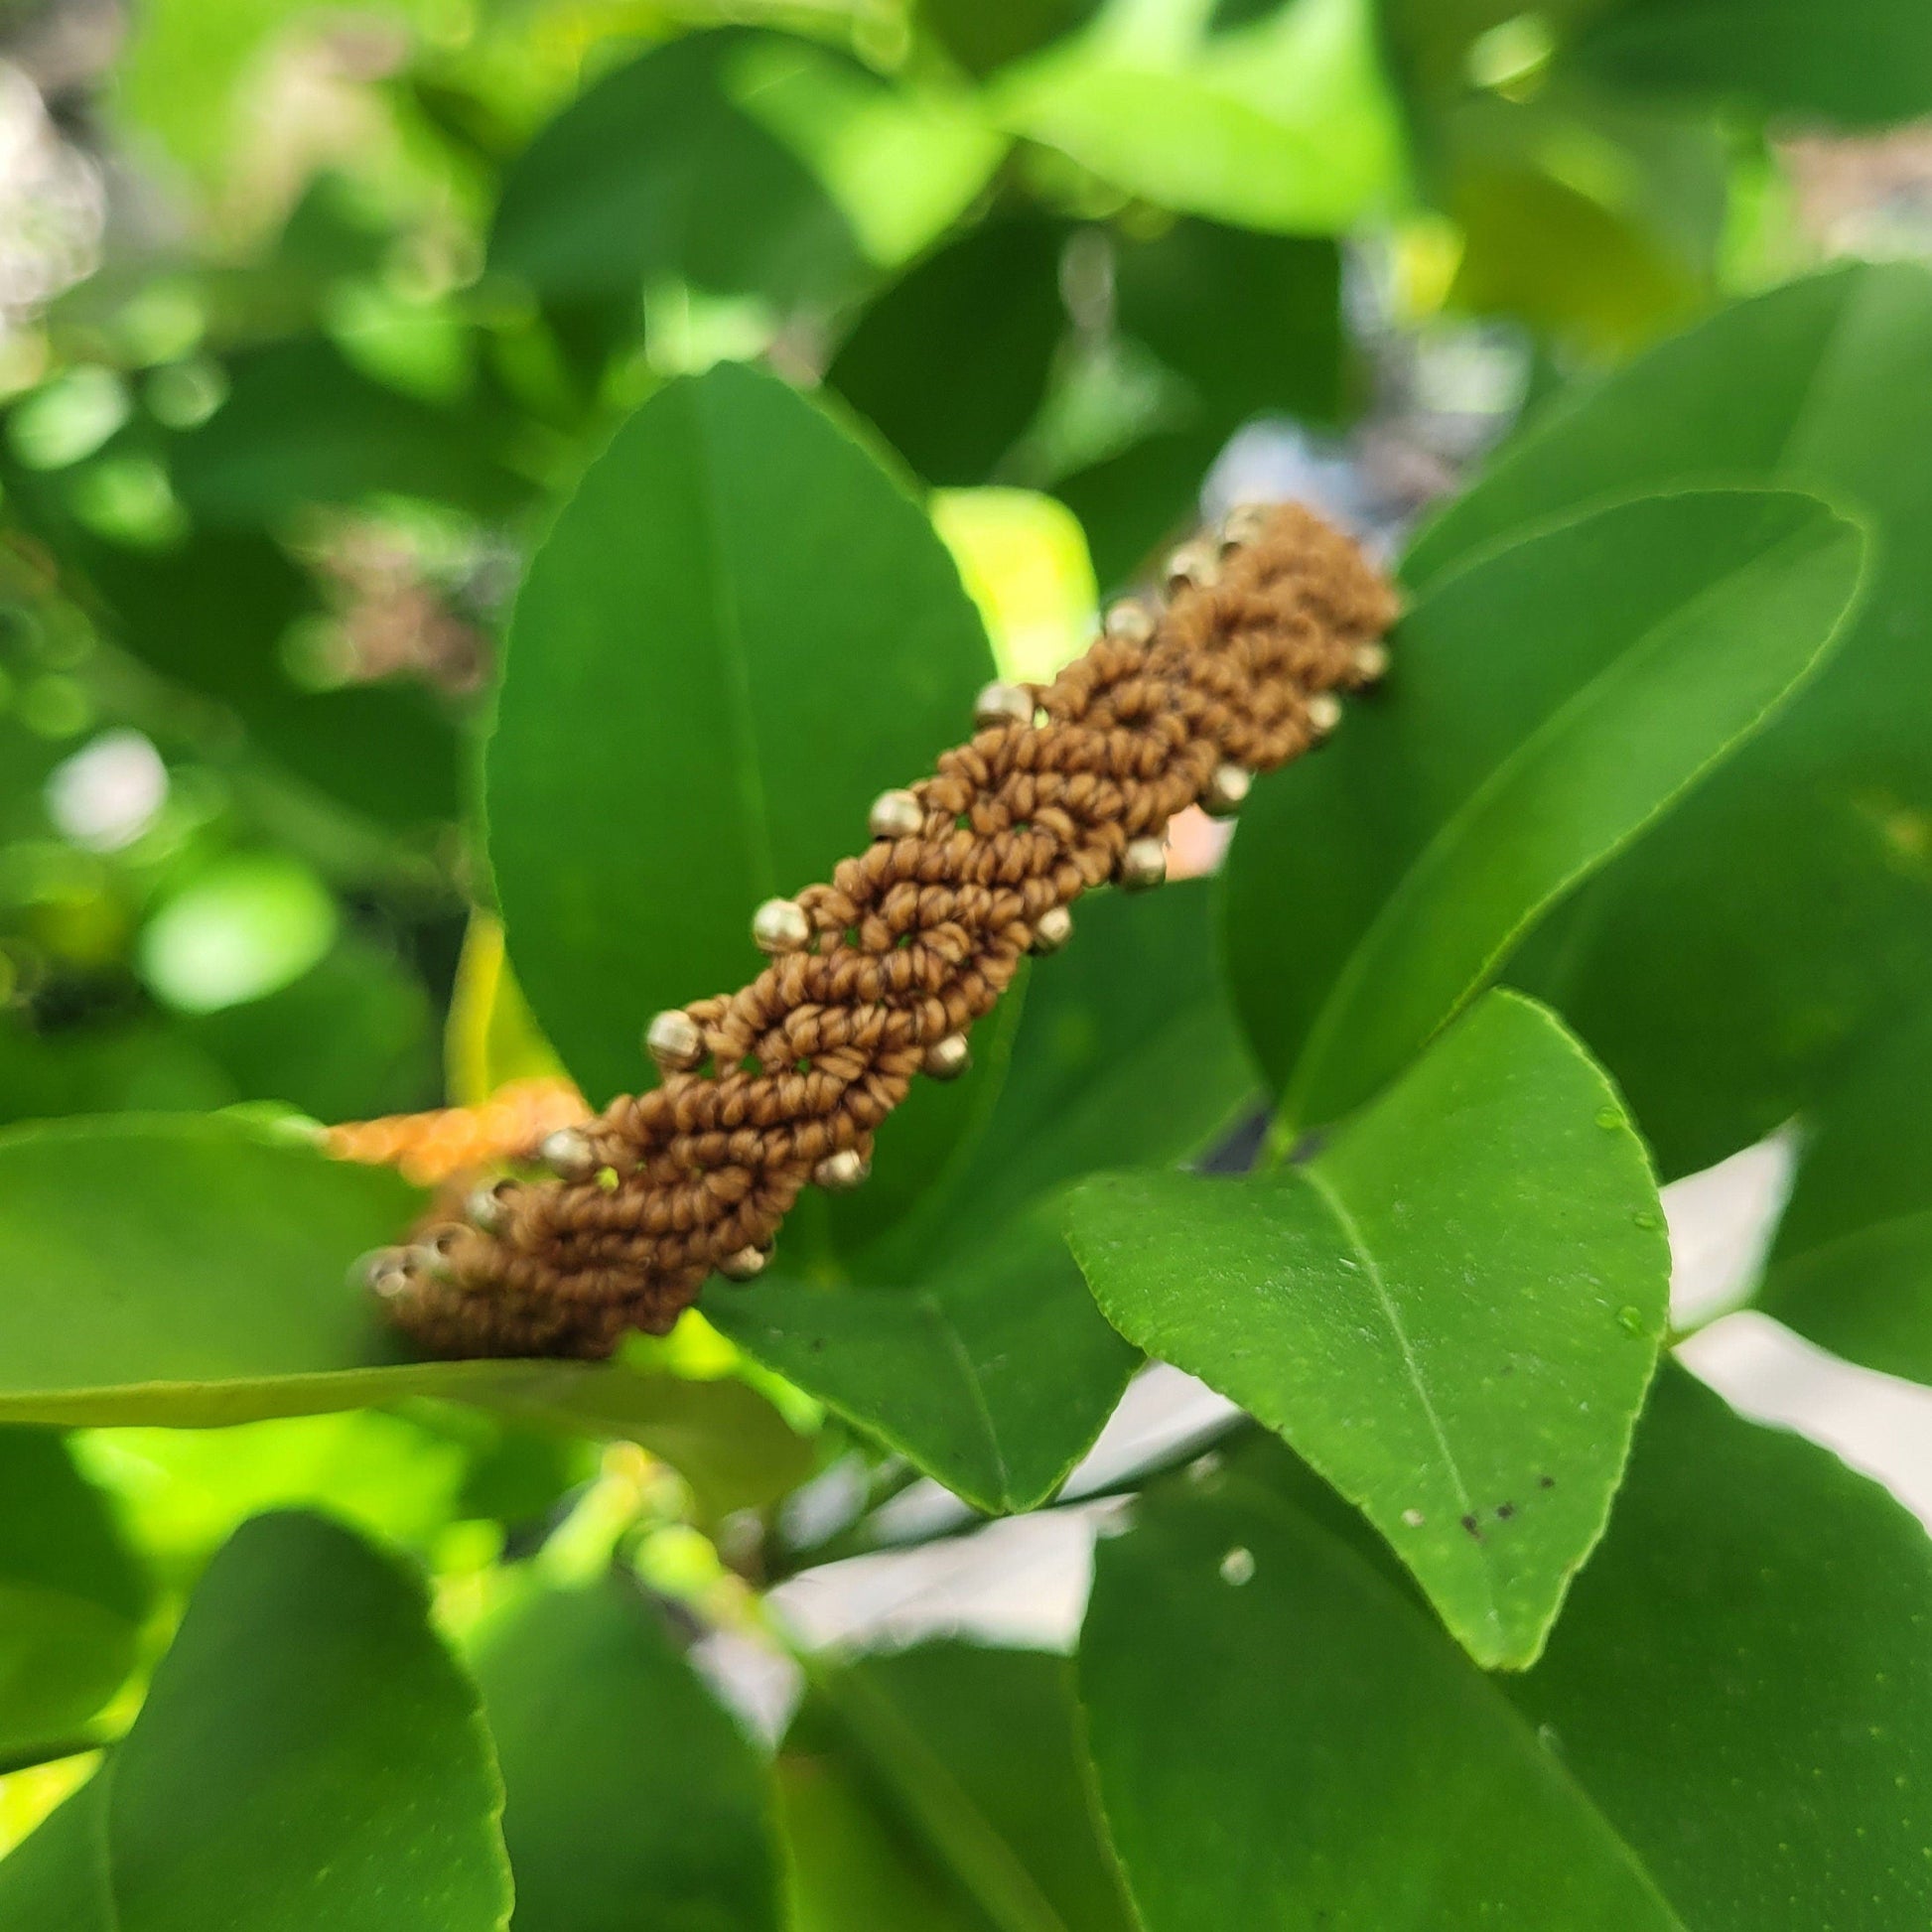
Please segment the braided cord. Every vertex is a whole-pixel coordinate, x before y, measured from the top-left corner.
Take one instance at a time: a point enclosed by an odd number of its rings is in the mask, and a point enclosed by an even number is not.
[[[466,1218],[431,1224],[412,1246],[376,1256],[368,1280],[403,1329],[436,1353],[607,1355],[627,1328],[664,1333],[713,1272],[754,1274],[800,1191],[813,1180],[843,1186],[867,1172],[875,1132],[923,1070],[944,1077],[964,1065],[966,1032],[994,1006],[1028,952],[1059,943],[1070,901],[1101,883],[1155,883],[1167,821],[1196,800],[1233,807],[1251,774],[1308,751],[1339,715],[1332,692],[1371,682],[1386,661],[1378,638],[1396,615],[1392,592],[1349,540],[1303,508],[1237,512],[1221,535],[1176,552],[1166,609],[1117,605],[1093,647],[1045,687],[991,687],[982,708],[991,721],[897,800],[898,824],[821,884],[759,909],[759,942],[778,953],[749,986],[658,1018],[687,1044],[660,1084],[544,1143],[550,1177],[503,1180],[474,1196]]]

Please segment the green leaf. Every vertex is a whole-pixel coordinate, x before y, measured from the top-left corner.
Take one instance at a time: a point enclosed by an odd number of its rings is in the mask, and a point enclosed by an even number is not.
[[[1083,1746],[1077,1732],[1071,1663],[1057,1656],[949,1642],[859,1660],[821,1675],[785,1745],[785,1768],[795,1780],[804,1765],[830,1769],[856,1801],[874,1812],[879,1835],[945,1905],[1010,1932],[1126,1932],[1133,1923],[1087,1797]],[[812,1874],[822,1856],[794,1829],[793,1856]]]
[[[674,279],[717,295],[760,294],[780,303],[836,290],[857,268],[857,243],[843,214],[802,159],[748,111],[749,86],[774,37],[725,29],[679,37],[605,74],[550,122],[506,171],[488,244],[489,266],[521,276],[547,296],[574,298],[625,295]]]
[[[207,1569],[131,1732],[115,1750],[107,1783],[106,1846],[120,1932],[203,1932],[212,1903],[232,1932],[280,1932],[293,1925],[389,1932],[400,1922],[438,1926],[440,1932],[496,1932],[509,1915],[509,1875],[497,1825],[501,1789],[473,1692],[429,1629],[423,1587],[396,1563],[322,1518],[290,1513],[260,1517],[242,1528]]]
[[[833,360],[826,381],[875,425],[918,474],[935,484],[982,483],[1033,421],[1045,394],[1053,357],[1068,325],[1059,289],[1059,261],[1069,230],[1065,222],[1033,216],[989,221],[968,229],[913,267],[865,311]]]
[[[1878,1488],[1804,1441],[1745,1423],[1675,1367],[1658,1378],[1605,1542],[1581,1577],[1547,1655],[1520,1678],[1484,1680],[1420,1618],[1381,1551],[1281,1450],[1173,1482],[1145,1503],[1134,1535],[1103,1546],[1082,1649],[1081,1687],[1109,1828],[1150,1932],[1232,1922],[1184,1888],[1191,1871],[1221,1873],[1231,1850],[1244,1859],[1324,1862],[1293,1908],[1362,1932],[1488,1923],[1573,1928],[1668,1927],[1672,1932],[1883,1932],[1924,1920],[1932,1907],[1932,1670],[1917,1639],[1932,1572],[1923,1528]],[[1560,1839],[1509,1803],[1486,1806],[1502,1771],[1533,1759],[1535,1781],[1562,1813]],[[1260,1889],[1236,1860],[1224,1882],[1256,1917]],[[1457,1916],[1457,1874],[1468,1871],[1466,1916]]]
[[[1932,599],[1932,550],[1917,539],[1932,514],[1932,280],[1921,268],[1858,266],[1793,284],[1731,310],[1538,417],[1475,487],[1419,536],[1404,574],[1425,592],[1473,553],[1539,520],[1616,495],[1701,480],[1752,479],[1821,486],[1869,512],[1876,541],[1869,593],[1830,665],[1784,716],[1547,926],[1511,969],[1512,979],[1561,1006],[1621,1082],[1668,1174],[1699,1169],[1766,1133],[1804,1106],[1860,1034],[1918,998],[1932,954],[1932,903],[1921,857],[1932,821],[1932,758],[1918,708],[1898,696],[1919,688],[1921,614]]]
[[[1204,1379],[1280,1434],[1363,1512],[1416,1576],[1452,1632],[1482,1665],[1525,1668],[1541,1650],[1571,1579],[1602,1532],[1667,1318],[1670,1254],[1647,1159],[1608,1082],[1549,1014],[1514,995],[1496,992],[1475,1009],[1399,1083],[1306,1164],[1241,1180],[1125,1174],[1090,1181],[1072,1199],[1069,1240],[1103,1311],[1136,1345]]]
[[[871,456],[813,405],[770,376],[726,363],[670,384],[647,402],[589,471],[532,563],[517,609],[486,779],[491,855],[513,965],[534,1012],[582,1087],[597,1100],[636,1087],[645,1067],[638,1034],[653,1010],[738,986],[758,968],[748,919],[761,897],[803,888],[864,842],[867,809],[879,790],[918,777],[959,734],[992,661],[979,620],[930,524]]]
[[[1146,1932],[1216,1932],[1233,1924],[1379,1932],[1512,1925],[1548,1932],[1687,1932],[1552,1752],[1390,1581],[1351,1548],[1259,1484],[1228,1474],[1203,1486],[1172,1486],[1140,1501],[1131,1534],[1100,1543],[1079,1659],[1079,1690],[1107,1831]]]
[[[309,504],[354,504],[379,493],[420,496],[492,515],[518,506],[530,486],[500,464],[489,427],[474,413],[438,408],[373,381],[350,366],[330,342],[316,338],[287,341],[244,351],[228,365],[228,397],[205,424],[177,441],[171,466],[176,491],[197,517],[218,527],[246,530],[276,527]]]
[[[238,1118],[185,1116],[64,1122],[0,1134],[0,1421],[209,1426],[387,1403],[415,1394],[483,1401],[529,1421],[634,1439],[689,1474],[704,1504],[722,1511],[772,1500],[801,1475],[808,1450],[755,1392],[734,1382],[693,1382],[624,1368],[549,1362],[415,1362],[345,1275],[354,1256],[400,1237],[422,1198],[390,1172],[337,1162]]]
[[[515,1932],[762,1932],[779,1924],[768,1774],[738,1725],[715,1702],[675,1645],[662,1613],[629,1579],[615,1575],[585,1589],[535,1592],[486,1630],[476,1666],[507,1792],[502,1826],[516,1884]]]
[[[862,1254],[855,1266],[862,1276],[916,1274],[930,1254],[964,1252],[1063,1185],[1102,1168],[1173,1165],[1202,1152],[1258,1091],[1257,1077],[1220,983],[1214,943],[1212,887],[1205,881],[1187,881],[1141,899],[1110,892],[1089,895],[1077,905],[1075,936],[1064,951],[1031,971],[1006,1076],[984,1124],[952,1173],[939,1177],[923,1202]]]
[[[1099,8],[1100,0],[1010,0],[995,9],[979,5],[976,0],[921,0],[916,13],[922,25],[969,73],[984,77],[999,68],[1050,45],[1086,23]]]
[[[1105,588],[1125,588],[1163,542],[1177,536],[1198,517],[1200,485],[1226,438],[1214,428],[1163,429],[1054,483],[1054,492],[1078,515],[1088,540],[1097,580]]]
[[[895,1286],[815,1287],[803,1281],[765,1280],[748,1288],[718,1290],[707,1297],[703,1311],[733,1341],[983,1511],[1001,1513],[1031,1509],[1051,1494],[1096,1438],[1132,1372],[1136,1357],[1100,1316],[1059,1237],[1057,1209],[1050,1202],[963,1256],[940,1248],[928,1273]]]
[[[1295,0],[1249,28],[1210,36],[1200,8],[1141,8],[1114,0],[1089,31],[1002,74],[992,91],[995,109],[1011,131],[1060,151],[1116,188],[1158,206],[1285,234],[1340,232],[1390,193],[1400,173],[1400,135],[1376,61],[1369,10],[1360,0]]]
[[[1765,1311],[1820,1344],[1866,1366],[1923,1382],[1932,1381],[1932,1006],[1922,1002],[1894,1028],[1878,1033],[1805,1116],[1797,1170],[1756,1298]]]
[[[61,1438],[51,1431],[0,1429],[0,1752],[72,1738],[122,1684],[136,1661],[138,1641],[151,1596],[148,1582],[124,1542],[103,1498],[76,1470]]]
[[[1433,581],[1391,639],[1396,664],[1386,701],[1356,706],[1330,748],[1264,784],[1236,837],[1227,874],[1228,948],[1237,1001],[1263,1063],[1281,1084],[1288,1120],[1307,1127],[1336,1118],[1394,1075],[1500,963],[1540,913],[1620,848],[1777,706],[1818,661],[1859,586],[1863,544],[1858,528],[1817,500],[1787,492],[1716,490],[1630,500],[1508,546]]]
[[[1878,127],[1932,111],[1932,17],[1922,7],[1897,0],[1856,0],[1824,12],[1806,0],[1618,0],[1582,36],[1569,57],[1581,69],[1615,85],[1672,96],[1702,95],[1746,102],[1773,115],[1823,119],[1851,127]]]
[[[13,1932],[119,1932],[108,1890],[104,1852],[106,1781],[96,1775],[62,1803],[0,1864],[0,1920]]]

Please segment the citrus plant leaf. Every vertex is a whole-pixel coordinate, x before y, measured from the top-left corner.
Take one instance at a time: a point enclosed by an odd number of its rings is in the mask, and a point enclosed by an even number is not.
[[[1376,1566],[1263,1486],[1230,1473],[1204,1486],[1173,1485],[1140,1502],[1131,1534],[1100,1543],[1079,1657],[1079,1689],[1106,1826],[1146,1932],[1203,1932],[1237,1923],[1382,1932],[1516,1923],[1546,1932],[1688,1932],[1623,1844],[1526,1724]]]
[[[584,1589],[536,1591],[493,1623],[483,1636],[476,1666],[507,1792],[502,1828],[516,1881],[516,1932],[655,1932],[666,1926],[704,1927],[706,1932],[773,1932],[780,1922],[769,1774],[733,1719],[715,1702],[675,1645],[662,1613],[629,1579],[614,1575]]]
[[[132,1729],[114,1751],[107,1779],[106,1843],[111,1891],[120,1932],[201,1932],[212,1906],[235,1932],[282,1932],[295,1925],[374,1932],[413,1922],[459,1932],[499,1932],[509,1918],[509,1873],[497,1825],[502,1793],[474,1692],[429,1628],[423,1587],[393,1560],[319,1517],[290,1513],[258,1517],[238,1531],[207,1570]]]
[[[1278,1432],[1366,1515],[1413,1573],[1454,1635],[1482,1665],[1525,1668],[1541,1650],[1571,1579],[1602,1531],[1666,1322],[1670,1255],[1647,1159],[1608,1081],[1547,1011],[1500,991],[1479,1004],[1405,1078],[1305,1164],[1243,1179],[1126,1174],[1095,1178],[1072,1196],[1069,1240],[1103,1311],[1138,1347],[1201,1377]]]
[[[75,1737],[132,1670],[151,1594],[148,1580],[123,1539],[103,1496],[76,1471],[62,1439],[50,1430],[0,1428],[0,1752]]]
[[[999,1514],[1032,1508],[1050,1495],[1098,1435],[1134,1368],[1136,1354],[1103,1320],[1059,1238],[1057,1206],[1050,1201],[964,1255],[938,1251],[928,1274],[889,1286],[819,1287],[802,1280],[765,1279],[746,1289],[719,1288],[704,1299],[705,1314],[742,1348],[889,1446],[980,1510]]]
[[[1824,489],[1869,516],[1874,540],[1868,592],[1822,675],[1763,733],[1542,928],[1508,968],[1513,981],[1561,1006],[1623,1085],[1668,1176],[1708,1166],[1788,1120],[1832,1078],[1849,1042],[1917,998],[1932,954],[1932,906],[1916,859],[1932,816],[1932,755],[1915,706],[1897,701],[1922,676],[1920,616],[1932,596],[1932,553],[1918,538],[1932,514],[1932,275],[1906,265],[1855,266],[1791,284],[1723,313],[1610,377],[1544,410],[1477,483],[1418,536],[1403,573],[1422,592],[1512,532],[1612,496],[1705,481],[1776,483]]]
[[[1334,1119],[1398,1073],[1549,904],[1603,863],[1773,710],[1819,660],[1860,585],[1861,532],[1821,502],[1794,493],[1726,490],[1633,499],[1505,547],[1433,584],[1391,638],[1396,667],[1385,699],[1356,705],[1330,747],[1261,785],[1234,841],[1227,878],[1228,946],[1235,994],[1263,1063],[1282,1086],[1287,1120],[1305,1128]]]
[[[337,1162],[235,1117],[132,1117],[17,1128],[0,1136],[0,1188],[9,1206],[0,1223],[0,1421],[208,1426],[381,1404],[420,1394],[489,1403],[532,1421],[636,1440],[691,1475],[704,1500],[724,1510],[771,1500],[801,1474],[809,1449],[754,1391],[734,1382],[694,1382],[624,1367],[555,1362],[414,1361],[346,1274],[356,1255],[400,1236],[420,1208],[421,1196],[389,1172]]]
[[[838,859],[865,844],[868,807],[881,789],[914,780],[969,727],[973,692],[993,671],[981,622],[925,515],[870,455],[817,407],[769,375],[723,364],[660,389],[591,467],[532,563],[518,603],[486,774],[490,852],[513,968],[537,1019],[585,1092],[598,1103],[644,1080],[640,1030],[655,1010],[740,986],[759,965],[748,924],[759,901],[827,877]]]

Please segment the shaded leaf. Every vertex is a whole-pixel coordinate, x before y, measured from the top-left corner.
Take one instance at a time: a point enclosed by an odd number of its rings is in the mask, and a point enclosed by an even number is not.
[[[532,564],[518,606],[486,777],[491,856],[513,964],[533,1010],[579,1083],[595,1101],[636,1086],[645,1068],[639,1032],[653,1010],[741,985],[759,963],[749,936],[750,910],[767,895],[797,891],[865,841],[866,810],[879,790],[919,776],[958,735],[992,659],[950,559],[918,508],[851,437],[776,379],[724,363],[659,391],[591,468]]]
[[[1922,683],[1921,615],[1932,595],[1932,552],[1917,539],[1932,511],[1932,281],[1921,268],[1858,266],[1790,285],[1725,313],[1605,381],[1544,411],[1469,492],[1419,535],[1404,574],[1425,590],[1477,551],[1544,518],[1618,494],[1696,480],[1759,479],[1826,487],[1870,514],[1875,542],[1870,589],[1832,663],[1780,720],[1547,925],[1510,969],[1512,978],[1562,1007],[1621,1082],[1668,1175],[1703,1167],[1767,1133],[1806,1104],[1859,1034],[1916,998],[1932,955],[1932,897],[1921,857],[1932,816],[1932,759],[1919,706],[1900,699]]]
[[[1069,1240],[1104,1311],[1139,1348],[1200,1376],[1283,1436],[1368,1517],[1415,1575],[1452,1631],[1482,1665],[1525,1668],[1541,1650],[1571,1579],[1602,1531],[1668,1314],[1669,1248],[1645,1156],[1607,1081],[1547,1012],[1502,992],[1481,1003],[1398,1084],[1306,1164],[1241,1180],[1126,1174],[1090,1180],[1072,1199]]]
[[[869,419],[919,475],[935,484],[982,483],[1034,419],[1044,395],[1054,354],[1067,326],[1057,275],[1068,224],[1041,217],[995,219],[970,228],[913,267],[867,308],[831,362],[826,382]]]
[[[0,1920],[13,1932],[119,1932],[108,1890],[104,1849],[106,1783],[97,1774],[62,1803],[0,1865]]]
[[[662,1613],[629,1580],[616,1575],[584,1589],[535,1592],[488,1627],[476,1664],[506,1789],[503,1832],[516,1878],[516,1932],[759,1932],[779,1924],[768,1774],[732,1718],[719,1707],[675,1646]]]
[[[1716,491],[1633,499],[1488,554],[1434,582],[1391,637],[1397,666],[1386,699],[1358,705],[1322,757],[1298,762],[1262,786],[1236,837],[1227,872],[1228,953],[1238,1004],[1291,1122],[1311,1126],[1334,1118],[1393,1076],[1499,963],[1540,913],[1633,837],[1739,739],[1757,727],[1818,661],[1860,584],[1862,533],[1819,501],[1789,492]]]
[[[926,28],[968,72],[983,77],[999,68],[1041,49],[1079,28],[1096,13],[1101,0],[1009,0],[1009,4],[990,8],[968,0],[920,0],[917,15]]]
[[[716,1290],[703,1303],[707,1316],[740,1346],[907,1458],[977,1508],[996,1513],[1029,1509],[1049,1496],[1096,1438],[1132,1372],[1136,1356],[1100,1316],[1059,1237],[1057,1212],[1050,1202],[963,1256],[938,1249],[927,1273],[893,1286],[825,1287],[768,1278],[749,1288]]]
[[[59,1435],[36,1429],[0,1429],[0,1752],[73,1737],[122,1684],[136,1661],[140,1629],[149,1607],[150,1587],[100,1493],[77,1472]]]

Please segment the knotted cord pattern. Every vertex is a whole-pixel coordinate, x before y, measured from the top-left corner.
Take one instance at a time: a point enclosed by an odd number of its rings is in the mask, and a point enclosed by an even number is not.
[[[805,948],[776,956],[747,987],[685,1008],[702,1035],[704,1061],[585,1123],[565,1176],[500,1181],[469,1219],[440,1221],[374,1261],[370,1281],[400,1325],[434,1352],[606,1356],[627,1328],[664,1333],[720,1264],[764,1250],[825,1157],[850,1152],[869,1162],[876,1129],[904,1097],[935,1043],[963,1034],[994,1005],[1054,910],[1132,867],[1131,843],[1161,837],[1172,815],[1207,794],[1220,772],[1268,770],[1307,750],[1332,721],[1332,691],[1364,684],[1381,671],[1380,635],[1396,614],[1392,593],[1351,542],[1305,509],[1284,505],[1177,552],[1166,610],[1119,606],[1093,648],[1043,688],[1025,687],[1035,709],[979,731],[916,785],[918,831],[877,841],[795,897],[811,933]]]

